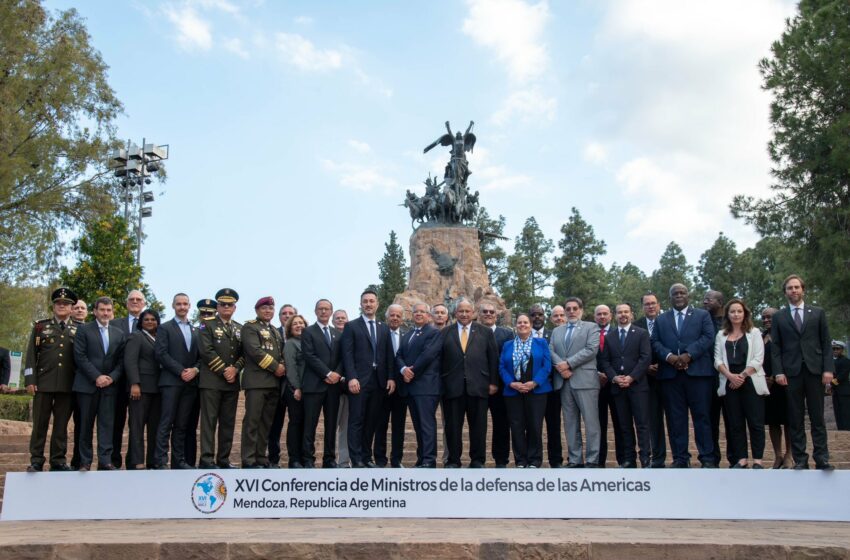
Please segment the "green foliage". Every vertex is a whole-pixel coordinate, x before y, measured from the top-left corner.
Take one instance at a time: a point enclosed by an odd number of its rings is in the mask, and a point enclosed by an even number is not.
[[[132,289],[140,289],[145,295],[149,306],[160,312],[165,308],[153,295],[147,285],[142,282],[142,267],[135,262],[136,238],[128,233],[128,225],[122,217],[115,215],[92,222],[87,226],[83,235],[73,242],[73,247],[79,256],[76,268],[70,270],[64,267],[59,274],[61,284],[69,287],[76,292],[77,296],[92,304],[98,297],[105,296],[111,297],[115,302],[114,308],[116,317],[126,315],[126,296]]]
[[[504,274],[501,277],[501,292],[500,294],[505,301],[506,307],[511,310],[513,317],[522,312],[527,312],[530,306],[537,302],[532,295],[532,285],[531,276],[529,271],[522,256],[517,254],[513,254],[507,258],[507,267]]]
[[[738,294],[736,287],[738,253],[736,244],[721,232],[718,237],[710,248],[701,255],[697,268],[698,280],[697,291],[702,292],[710,289],[721,292],[727,300]]]
[[[114,206],[115,192],[107,172],[101,164],[114,139],[113,121],[122,108],[106,80],[107,68],[100,55],[92,46],[82,18],[72,9],[50,16],[36,0],[0,2],[0,280],[11,281],[43,277],[57,271],[57,257],[63,253],[63,231],[110,212]]]
[[[799,5],[799,14],[788,22],[781,38],[772,45],[772,55],[758,64],[764,80],[764,88],[773,95],[770,118],[774,135],[768,145],[773,164],[773,196],[763,199],[742,195],[735,197],[731,206],[733,215],[753,225],[760,234],[791,242],[795,259],[809,286],[820,291],[820,305],[826,307],[831,322],[846,325],[850,318],[850,192],[850,71],[850,3],[845,0],[802,0]]]
[[[32,397],[26,394],[21,395],[5,394],[0,394],[0,419],[19,421],[30,421],[30,406],[32,401]]]
[[[604,241],[596,239],[593,227],[582,218],[578,210],[574,206],[568,221],[559,229],[563,237],[557,244],[562,253],[555,259],[554,274],[554,292],[552,298],[553,305],[562,303],[567,296],[579,296],[585,303],[585,308],[598,302],[609,301],[611,297],[608,274],[598,258],[606,253],[606,245]]]
[[[396,232],[390,231],[389,241],[385,245],[385,252],[382,258],[378,263],[380,284],[377,289],[379,305],[378,316],[383,317],[388,306],[392,304],[395,296],[403,292],[406,288],[408,269],[403,249],[398,242]]]
[[[669,289],[675,283],[682,283],[691,290],[693,286],[693,270],[679,245],[675,242],[671,242],[666,248],[659,261],[659,268],[654,271],[651,278],[652,291],[656,293],[662,306],[666,307],[669,301]]]
[[[520,259],[527,272],[529,287],[528,296],[533,300],[537,300],[540,296],[543,289],[550,286],[550,282],[552,275],[552,269],[550,265],[550,259],[554,246],[553,242],[545,237],[534,217],[529,217],[526,221],[522,230],[515,240],[514,254]]]
[[[613,312],[615,305],[621,303],[630,303],[635,311],[640,311],[641,297],[647,292],[649,283],[646,275],[640,268],[628,261],[623,267],[619,267],[615,262],[611,267],[608,273],[611,284],[611,290],[613,298],[611,301],[611,308]]]
[[[767,307],[779,307],[785,304],[785,300],[781,286],[785,277],[797,270],[796,264],[793,259],[793,250],[785,243],[777,238],[767,237],[760,240],[754,247],[744,250],[737,259],[735,280],[736,292],[756,314]]]
[[[506,222],[505,216],[501,215],[496,219],[491,218],[485,207],[480,207],[476,220],[476,227],[479,231],[479,246],[483,262],[490,278],[491,283],[497,291],[501,293],[500,278],[505,275],[507,264],[507,256],[505,250],[498,245],[497,238],[492,236],[503,236]]]
[[[33,322],[51,316],[49,297],[52,289],[46,286],[34,287],[19,287],[0,282],[0,301],[3,307],[3,311],[0,315],[0,346],[16,351],[25,351]]]

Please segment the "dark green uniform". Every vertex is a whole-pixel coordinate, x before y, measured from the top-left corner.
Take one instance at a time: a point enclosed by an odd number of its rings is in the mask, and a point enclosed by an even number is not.
[[[219,317],[203,320],[199,328],[199,349],[201,361],[199,386],[200,390],[200,404],[201,452],[200,465],[203,469],[212,467],[214,461],[218,466],[229,465],[233,438],[240,385],[238,375],[244,364],[241,341],[241,325],[235,321],[225,322]],[[229,383],[223,375],[226,368],[232,366],[237,369],[237,376],[233,383]],[[215,437],[216,427],[218,425],[218,451],[216,455]]]
[[[45,462],[44,450],[49,422],[53,416],[53,427],[50,444],[50,467],[60,467],[66,464],[67,442],[67,425],[73,410],[73,398],[72,387],[75,370],[73,343],[78,324],[70,319],[62,323],[55,318],[35,322],[28,344],[25,365],[25,385],[35,385],[37,390],[33,400],[33,425],[30,443],[31,465],[40,471]]]
[[[242,387],[245,391],[245,414],[243,420],[241,446],[243,468],[269,465],[266,453],[268,436],[279,397],[280,387],[279,379],[274,373],[279,364],[283,362],[283,346],[280,333],[268,323],[257,320],[250,320],[242,327],[241,336],[245,362],[242,378]]]

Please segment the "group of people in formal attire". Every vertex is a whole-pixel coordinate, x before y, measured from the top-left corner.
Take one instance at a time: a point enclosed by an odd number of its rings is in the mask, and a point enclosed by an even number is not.
[[[847,385],[850,361],[843,357],[843,343],[830,340],[824,310],[804,302],[805,283],[794,274],[782,286],[789,305],[762,312],[763,332],[756,327],[746,302],[709,290],[700,309],[690,305],[688,287],[675,283],[669,290],[670,309],[662,313],[657,294],[645,294],[639,321],[630,303],[596,306],[589,321],[581,298],[570,297],[550,310],[548,329],[544,307],[538,304],[516,317],[513,330],[498,325],[497,309],[491,301],[456,300],[452,314],[444,304],[414,303],[407,325],[403,306],[391,304],[380,321],[378,295],[368,288],[360,297],[360,316],[351,320],[327,299],[316,301],[312,323],[288,303],[278,310],[279,327],[272,324],[277,306],[271,296],[255,302],[256,317],[241,325],[232,319],[240,296],[228,287],[200,303],[197,326],[189,322],[190,299],[180,292],[171,300],[175,318],[164,323],[136,289],[127,296],[128,317],[114,319],[112,299],[100,297],[93,304],[94,321],[73,313],[80,303],[69,288],[53,292],[53,317],[35,323],[26,356],[25,384],[34,398],[30,470],[90,470],[95,460],[99,470],[129,469],[279,468],[283,427],[289,468],[316,468],[318,423],[324,421],[321,467],[403,467],[406,415],[409,410],[416,437],[416,468],[483,468],[487,462],[487,432],[491,433],[490,456],[497,469],[509,466],[511,449],[516,468],[541,468],[546,454],[550,467],[595,468],[607,466],[609,417],[613,426],[616,462],[622,468],[665,468],[669,441],[673,468],[690,467],[689,421],[692,425],[701,467],[720,467],[720,420],[725,421],[726,459],[732,468],[762,468],[768,424],[776,458],[773,468],[810,468],[803,420],[808,411],[815,468],[831,470],[823,411],[824,387]],[[244,392],[240,464],[230,463],[240,392]],[[75,444],[71,464],[66,461],[68,424],[73,415]],[[122,457],[124,423],[130,423],[126,455]],[[44,454],[49,422],[53,421],[48,460]],[[468,431],[468,462],[463,457],[464,423]],[[438,458],[438,441],[442,431],[443,455]],[[835,390],[832,396],[838,403],[845,393]],[[560,429],[566,433],[566,458]]]

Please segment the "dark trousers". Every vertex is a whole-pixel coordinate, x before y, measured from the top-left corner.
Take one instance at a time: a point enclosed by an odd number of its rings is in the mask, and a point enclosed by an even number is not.
[[[436,395],[410,395],[408,399],[411,417],[413,422],[417,443],[417,466],[436,468],[437,452],[437,433],[436,412],[440,398]]]
[[[198,394],[192,405],[187,423],[184,441],[184,458],[187,464],[194,466],[197,464],[198,440],[198,432],[200,417],[200,395]]]
[[[161,416],[161,393],[142,393],[139,400],[129,399],[128,414],[129,433],[126,460],[126,468],[134,468],[143,463],[147,468],[152,468],[157,465],[156,456],[156,445],[157,433]],[[145,445],[145,435],[147,440]]]
[[[30,442],[31,464],[42,466],[45,462],[44,451],[50,419],[53,418],[53,428],[50,440],[50,466],[57,466],[66,464],[67,447],[67,426],[72,413],[73,401],[73,393],[63,392],[56,392],[38,391],[33,398],[32,410],[33,424]]]
[[[619,389],[616,394],[612,394],[613,403],[617,413],[617,423],[615,428],[620,434],[622,442],[622,458],[621,465],[626,464],[637,465],[638,453],[636,453],[636,445],[639,450],[640,466],[645,467],[650,465],[651,457],[651,451],[649,420],[649,389],[646,382],[626,389]]]
[[[749,432],[753,459],[763,459],[765,444],[765,399],[756,393],[751,377],[747,377],[745,382],[739,389],[732,389],[727,381],[724,407],[727,418],[725,422],[731,452],[727,451],[727,457],[732,465],[748,457],[747,442],[747,429]]]
[[[837,394],[833,391],[832,399],[836,422],[838,430],[850,430],[850,395]]]
[[[198,396],[198,387],[193,385],[184,384],[177,386],[170,386],[160,387],[161,401],[161,415],[157,431],[156,446],[156,466],[166,465],[168,460],[169,443],[171,450],[171,463],[172,469],[187,460],[185,454],[187,429],[190,422],[192,409]]]
[[[504,398],[507,410],[514,454],[514,460],[517,467],[535,466],[539,468],[542,464],[543,447],[542,436],[542,429],[547,403],[548,393],[540,394],[527,393]]]
[[[561,432],[562,418],[562,407],[560,391],[553,391],[547,394],[547,399],[545,413],[545,421],[547,436],[547,444],[548,460],[551,467],[560,467],[563,463],[563,449]]]
[[[711,392],[716,379],[713,375],[705,376],[691,376],[680,370],[674,378],[661,381],[670,437],[670,444],[674,462],[680,464],[687,464],[690,458],[688,447],[689,438],[688,423],[688,411],[691,415],[700,462],[707,463],[714,463],[712,438],[710,420]]]
[[[269,429],[268,438],[268,454],[269,462],[276,465],[280,462],[281,446],[281,439],[283,432],[285,411],[286,407],[284,399],[279,398],[276,405]]]
[[[225,391],[214,389],[200,388],[200,427],[201,451],[200,464],[208,466],[214,464],[220,465],[229,464],[234,434],[239,391],[235,390]]]
[[[114,384],[116,392],[115,397],[113,428],[113,445],[111,458],[113,466],[119,469],[122,465],[122,448],[124,431],[128,416],[129,396],[129,388],[127,384],[126,376],[123,376]]]
[[[729,433],[730,431],[728,414],[726,408],[725,399],[718,396],[716,390],[712,391],[711,414],[711,422],[712,436],[714,448],[714,460],[716,464],[720,465],[721,459],[721,453],[719,444],[720,424],[721,416],[725,428],[726,450],[726,458],[730,465],[737,462],[732,451],[732,445]]]
[[[824,387],[821,381],[821,375],[812,373],[804,366],[797,376],[788,376],[787,395],[787,407],[793,458],[796,464],[807,464],[809,456],[806,451],[806,440],[804,419],[806,408],[809,415],[813,451],[812,455],[817,465],[828,463],[829,455],[824,417]]]
[[[315,464],[315,440],[320,414],[323,418],[324,435],[322,465],[330,467],[336,460],[336,437],[340,400],[340,384],[328,387],[327,391],[316,393],[303,393],[304,423],[304,436],[302,446],[302,450],[304,461]]]
[[[390,460],[392,466],[397,466],[401,464],[403,458],[405,429],[408,403],[407,399],[396,392],[385,397],[383,401],[383,407],[375,428],[374,449],[374,460],[377,466],[383,467],[388,464],[387,451],[387,434],[390,424],[392,431],[391,442],[392,446]]]
[[[80,456],[79,445],[81,429],[81,423],[80,410],[78,404],[76,393],[71,393],[73,410],[72,416],[74,425],[73,436],[74,447],[71,462],[72,469],[78,469],[80,464]]]
[[[280,396],[280,388],[273,388],[251,389],[245,390],[245,412],[242,424],[241,447],[241,457],[242,467],[268,466],[270,461],[266,456],[266,450],[269,439],[269,432]]]
[[[114,410],[115,390],[111,386],[104,389],[96,389],[93,394],[77,392],[77,400],[80,407],[81,422],[80,445],[80,465],[90,466],[93,461],[93,433],[95,422],[97,422],[97,442],[98,464],[99,468],[111,464],[113,435],[112,430],[112,425],[114,418]]]
[[[459,398],[443,398],[443,413],[446,418],[445,430],[449,454],[447,464],[461,466],[463,422],[465,416],[469,426],[469,453],[471,464],[483,466],[486,460],[486,442],[488,398],[482,398],[463,394]]]
[[[651,456],[651,465],[654,467],[664,467],[667,455],[667,438],[665,430],[665,417],[662,390],[662,382],[658,381],[653,375],[647,375],[649,399],[648,397],[649,414],[648,412],[649,423]]]
[[[285,382],[284,388],[281,399],[289,416],[286,432],[286,443],[288,458],[288,466],[291,468],[295,466],[302,465],[304,460],[302,447],[304,435],[304,412],[303,401],[296,400],[293,388],[288,382]]]
[[[372,460],[372,443],[374,439],[375,427],[383,409],[384,392],[376,387],[365,390],[361,389],[360,394],[348,394],[349,404],[348,443],[350,460],[353,466],[362,464]]]
[[[491,455],[496,465],[507,465],[509,461],[510,449],[510,423],[508,419],[508,414],[504,396],[501,390],[495,394],[488,397],[488,404],[492,425]]]
[[[618,465],[621,465],[624,461],[622,433],[618,428],[620,424],[617,411],[611,393],[611,382],[600,388],[598,402],[598,407],[600,430],[600,438],[598,466],[605,468],[607,462],[608,448],[608,427],[609,411],[612,422],[612,428],[614,432],[615,454],[615,458]]]

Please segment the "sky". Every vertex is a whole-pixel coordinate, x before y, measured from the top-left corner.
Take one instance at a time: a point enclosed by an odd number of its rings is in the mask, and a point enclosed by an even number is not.
[[[693,266],[722,230],[742,250],[759,239],[751,228],[731,217],[728,207],[734,194],[766,195],[771,184],[769,105],[757,67],[796,10],[794,1],[780,0],[689,2],[670,0],[523,1],[519,0],[432,0],[428,2],[221,0],[76,1],[44,0],[47,9],[75,8],[85,20],[93,43],[109,67],[109,82],[126,109],[117,122],[119,138],[169,145],[168,181],[156,188],[141,258],[146,280],[159,299],[168,303],[175,292],[188,292],[193,302],[228,286],[240,292],[237,320],[252,318],[254,301],[265,295],[296,306],[311,321],[314,302],[321,296],[354,314],[363,287],[378,282],[378,263],[392,229],[406,250],[412,230],[407,210],[400,206],[407,188],[422,195],[427,174],[441,175],[449,153],[444,147],[422,155],[423,148],[444,133],[446,119],[456,131],[474,120],[477,143],[470,159],[469,185],[492,216],[505,215],[508,252],[528,216],[536,218],[546,236],[557,244],[562,226],[575,206],[607,245],[604,265],[630,261],[650,274],[670,240],[678,242]]]

